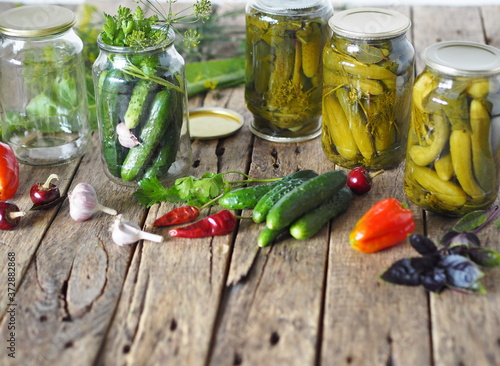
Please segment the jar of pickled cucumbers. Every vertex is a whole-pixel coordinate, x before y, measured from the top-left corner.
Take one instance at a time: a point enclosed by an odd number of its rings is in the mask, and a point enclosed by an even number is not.
[[[499,187],[500,149],[500,50],[493,47],[472,42],[454,41],[434,44],[425,49],[422,56],[426,66],[415,82],[413,93],[411,124],[409,132],[404,179],[404,191],[410,199],[422,208],[438,213],[454,216],[462,215],[473,210],[482,209],[488,206],[496,199]]]
[[[308,140],[320,136],[321,130],[322,50],[330,35],[327,23],[334,11],[329,0],[249,0],[246,9],[246,60],[246,80],[245,97],[248,109],[252,112],[254,118],[250,125],[251,132],[264,139],[276,142],[287,142]]]
[[[329,160],[341,166],[349,168],[360,166],[374,170],[392,168],[404,160],[411,105],[411,90],[414,77],[414,48],[404,35],[412,24],[406,16],[392,10],[373,8],[357,8],[336,13],[329,21],[333,34],[323,53],[324,72],[322,108],[323,112],[322,143],[324,151]]]

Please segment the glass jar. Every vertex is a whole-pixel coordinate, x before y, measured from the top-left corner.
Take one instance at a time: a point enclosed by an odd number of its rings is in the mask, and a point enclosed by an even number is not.
[[[426,67],[416,80],[413,90],[411,125],[409,133],[404,180],[405,193],[416,204],[423,208],[434,212],[453,216],[457,216],[489,206],[497,197],[499,187],[500,149],[500,50],[493,47],[472,42],[455,41],[437,43],[426,48],[422,55]]]
[[[102,158],[107,176],[114,182],[122,185],[137,186],[137,182],[144,177],[156,177],[164,183],[170,183],[187,172],[191,162],[191,144],[188,127],[187,96],[186,92],[185,61],[174,47],[174,30],[170,28],[165,44],[146,48],[117,47],[108,45],[98,38],[100,53],[93,66],[93,73],[101,146]]]
[[[41,166],[62,164],[81,156],[86,150],[88,142],[88,111],[82,41],[71,29],[75,22],[75,14],[67,8],[51,5],[35,5],[14,8],[0,14],[0,117],[2,124],[2,139],[10,145],[19,161],[26,164]]]
[[[334,10],[328,0],[282,0],[277,2],[273,0],[252,0],[246,4],[246,80],[245,97],[248,109],[252,112],[254,118],[249,128],[254,134],[264,139],[277,142],[303,141],[319,136],[321,130],[322,50],[330,35],[327,22]]]
[[[323,112],[322,143],[325,154],[334,163],[347,168],[359,166],[374,170],[392,168],[404,160],[411,105],[411,89],[414,78],[414,48],[404,35],[412,24],[406,16],[392,10],[372,8],[360,8],[339,12],[330,19],[329,24],[333,31],[333,36],[323,51],[324,74],[323,89]]]

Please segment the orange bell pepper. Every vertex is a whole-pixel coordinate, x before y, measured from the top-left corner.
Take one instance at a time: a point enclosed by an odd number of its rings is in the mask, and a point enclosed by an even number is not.
[[[366,212],[356,224],[349,236],[349,241],[352,247],[357,250],[366,253],[373,253],[395,245],[406,239],[415,229],[415,223],[413,213],[402,205],[399,201],[393,198],[388,198],[378,202]]]

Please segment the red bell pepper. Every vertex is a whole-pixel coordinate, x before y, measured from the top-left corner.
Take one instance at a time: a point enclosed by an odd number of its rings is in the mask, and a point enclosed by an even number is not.
[[[173,225],[186,223],[194,221],[198,217],[200,212],[198,208],[193,206],[182,206],[168,212],[154,221],[153,226],[156,227],[168,226]]]
[[[4,143],[0,142],[0,199],[5,200],[9,199],[14,196],[18,188],[19,182],[19,165],[13,151],[10,146]]]
[[[365,253],[372,253],[395,245],[406,239],[415,229],[415,223],[413,213],[402,205],[399,201],[393,198],[388,198],[378,202],[364,214],[356,224],[349,236],[349,242],[353,248]]]
[[[228,210],[223,210],[215,214],[207,217],[194,223],[184,227],[170,230],[169,235],[174,237],[193,238],[197,238],[228,234],[234,231],[237,222],[235,216]]]

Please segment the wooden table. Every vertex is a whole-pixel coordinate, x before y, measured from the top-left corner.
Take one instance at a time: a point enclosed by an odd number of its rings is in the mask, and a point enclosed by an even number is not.
[[[88,221],[76,223],[69,217],[67,201],[51,211],[29,212],[16,230],[0,232],[0,275],[2,287],[0,365],[229,365],[376,365],[423,366],[428,365],[479,366],[500,364],[500,269],[487,270],[483,283],[489,293],[479,296],[461,294],[449,291],[436,296],[421,289],[384,284],[378,277],[390,264],[401,258],[416,255],[407,242],[385,251],[369,255],[356,252],[348,245],[348,234],[359,217],[378,200],[392,196],[409,203],[417,221],[417,231],[437,240],[456,221],[423,211],[408,201],[402,190],[403,164],[377,177],[373,189],[365,196],[356,198],[349,210],[308,241],[285,240],[271,247],[259,249],[255,242],[261,226],[244,220],[233,235],[203,239],[167,239],[167,229],[152,229],[153,220],[174,206],[170,204],[157,205],[148,210],[137,204],[132,196],[133,190],[109,183],[102,170],[97,139],[95,134],[89,152],[81,159],[70,164],[51,168],[21,167],[21,184],[14,200],[23,210],[31,207],[28,194],[30,185],[56,172],[61,178],[61,188],[67,194],[79,181],[94,185],[102,203],[116,209],[128,219],[139,223],[147,230],[166,235],[163,245],[146,242],[120,248],[112,242],[109,230],[113,218],[100,213]],[[199,176],[205,172],[236,170],[248,172],[252,177],[278,177],[306,167],[321,172],[336,168],[324,156],[319,138],[305,143],[280,144],[267,142],[253,136],[246,125],[237,135],[216,141],[192,141],[194,159],[190,175]],[[500,7],[402,7],[397,9],[412,18],[413,26],[409,35],[418,53],[434,42],[448,40],[471,40],[500,47]],[[239,111],[248,121],[252,118],[245,106],[243,87],[210,92],[190,100],[190,107],[226,107]],[[500,251],[498,230],[491,227],[480,234],[484,246]],[[15,358],[9,356],[10,332],[14,332]],[[15,269],[15,283],[9,275],[9,268]],[[14,306],[8,299],[15,287]],[[417,62],[418,72],[423,68],[420,57]]]

